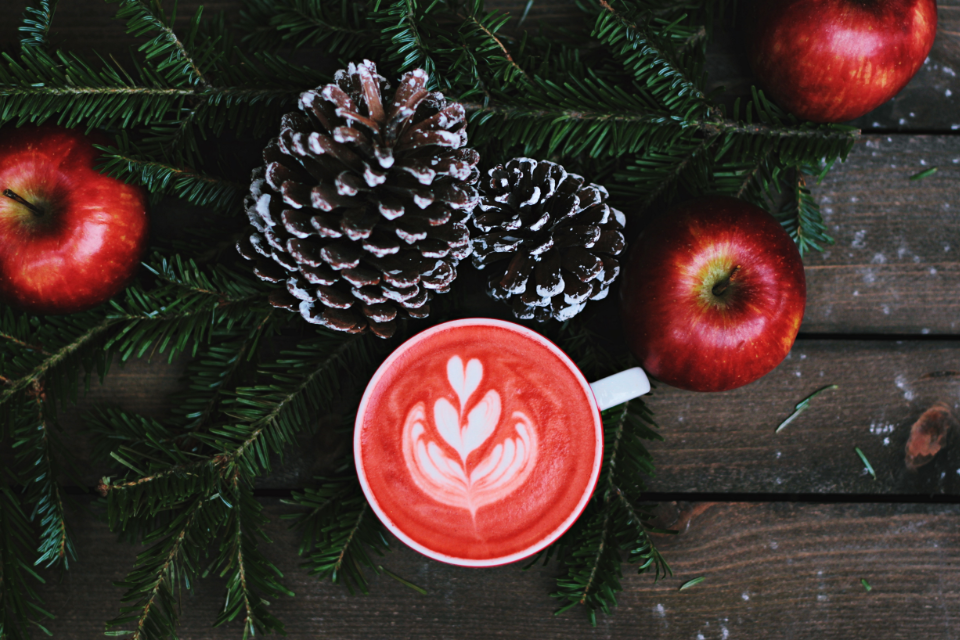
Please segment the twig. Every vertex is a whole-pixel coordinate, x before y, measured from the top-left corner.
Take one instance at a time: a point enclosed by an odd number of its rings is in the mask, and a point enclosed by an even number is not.
[[[688,165],[693,161],[696,156],[710,147],[718,139],[717,136],[711,136],[703,139],[703,141],[686,156],[681,162],[677,163],[670,175],[659,181],[657,188],[652,191],[643,202],[638,205],[637,211],[644,211],[648,206],[654,202],[656,198],[678,179]]]
[[[840,140],[845,139],[858,139],[862,133],[858,129],[825,131],[817,129],[799,129],[787,126],[777,127],[761,124],[748,124],[726,119],[708,119],[676,120],[669,118],[662,112],[649,112],[640,110],[616,113],[597,111],[554,108],[535,108],[511,106],[498,103],[482,104],[469,101],[460,101],[468,113],[493,113],[502,116],[506,119],[517,118],[526,118],[559,120],[600,121],[657,124],[663,126],[674,125],[680,128],[697,128],[711,137],[724,133],[736,133],[786,138],[815,138]]]
[[[25,348],[36,351],[44,355],[49,356],[51,354],[38,345],[35,345],[16,338],[16,337],[0,332],[0,338],[5,339]]]
[[[489,37],[495,41],[503,53],[509,64],[519,72],[528,83],[530,80],[526,73],[514,60],[509,51],[500,39],[472,15],[468,19],[472,22]]]
[[[225,455],[231,460],[236,460],[243,456],[246,450],[257,441],[265,429],[273,424],[283,409],[296,397],[318,376],[340,359],[341,355],[361,337],[355,337],[351,340],[346,341],[318,367],[313,371],[292,391],[276,403],[274,407],[269,414],[254,422],[254,428],[249,437],[230,453]]]
[[[48,358],[35,367],[29,374],[15,381],[6,383],[10,386],[0,394],[0,406],[18,392],[40,379],[44,374],[80,348],[87,342],[94,338],[114,324],[125,318],[108,318],[89,330],[72,343],[55,353],[49,354]]]
[[[588,597],[600,563],[600,559],[604,551],[606,544],[606,539],[609,532],[609,522],[612,514],[612,510],[608,504],[601,529],[601,539],[592,563],[592,568],[589,576],[583,587],[582,594],[578,602],[582,605],[586,604]]]
[[[150,609],[158,593],[164,578],[171,565],[180,551],[181,546],[188,530],[196,516],[202,508],[205,502],[204,498],[198,498],[191,507],[192,512],[184,523],[175,541],[171,546],[166,558],[158,574],[157,580],[152,587],[146,604],[138,621],[138,627],[136,632],[132,635],[132,640],[139,640],[144,629],[144,625],[149,614]]]

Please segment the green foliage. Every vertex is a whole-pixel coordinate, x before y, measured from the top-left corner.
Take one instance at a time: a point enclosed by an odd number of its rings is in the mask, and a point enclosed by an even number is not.
[[[222,568],[219,575],[228,579],[225,607],[213,626],[218,626],[239,618],[243,620],[243,640],[272,631],[284,633],[284,625],[265,608],[270,604],[265,597],[295,596],[278,581],[283,575],[262,553],[259,546],[260,541],[270,542],[261,528],[269,521],[262,515],[262,505],[257,501],[249,484],[245,482],[236,482],[230,497],[232,506],[227,523],[229,545],[223,546],[218,563]]]
[[[252,486],[318,425],[320,415],[340,414],[348,431],[365,384],[396,342],[327,333],[269,305],[267,287],[236,254],[234,244],[248,224],[242,206],[251,170],[233,154],[238,144],[255,147],[272,135],[301,92],[331,81],[330,71],[351,60],[370,59],[392,84],[403,72],[420,66],[430,73],[430,88],[462,102],[470,117],[470,143],[481,152],[484,170],[517,154],[552,159],[608,187],[615,205],[635,216],[699,194],[728,194],[773,211],[804,253],[832,242],[807,183],[847,156],[859,132],[848,127],[800,122],[755,91],[727,113],[703,81],[708,41],[734,3],[693,0],[581,0],[582,25],[509,32],[507,14],[487,10],[481,0],[244,0],[237,33],[222,16],[200,11],[178,22],[175,5],[154,0],[115,0],[118,18],[141,44],[123,61],[59,50],[48,41],[57,1],[37,0],[25,11],[21,52],[0,58],[0,125],[49,122],[109,132],[98,167],[110,176],[145,187],[155,199],[176,198],[190,205],[190,219],[175,234],[162,227],[135,283],[109,303],[71,316],[40,317],[0,307],[0,440],[17,454],[0,494],[0,638],[24,638],[45,614],[36,593],[34,564],[67,568],[75,553],[60,479],[71,477],[70,454],[58,442],[57,412],[76,401],[81,383],[105,376],[112,363],[159,356],[189,360],[167,417],[155,420],[113,407],[97,407],[84,417],[98,460],[112,469],[99,486],[109,525],[123,539],[149,545],[124,581],[123,605],[107,632],[151,640],[176,636],[180,593],[213,572],[227,578],[223,609],[214,624],[242,621],[245,637],[284,629],[268,604],[290,593],[262,549],[267,523]],[[555,594],[563,611],[582,603],[592,620],[615,605],[624,561],[657,579],[671,570],[653,545],[650,515],[643,508],[644,479],[654,471],[644,440],[659,438],[647,405],[634,401],[604,413],[605,459],[595,494],[577,524],[540,558],[563,563]],[[365,593],[388,547],[383,528],[365,501],[348,451],[336,468],[291,498],[305,568],[313,575]],[[563,325],[538,328],[562,346],[592,378],[624,367],[580,317]],[[430,321],[401,326],[398,338],[460,313],[463,284],[440,300]],[[324,61],[320,70],[294,62],[311,56]]]
[[[376,34],[365,22],[363,5],[349,0],[335,2],[319,0],[246,0],[239,25],[244,34],[243,41],[254,50],[271,51],[283,48],[297,49],[303,47],[322,48],[345,59],[349,59],[362,53]]]
[[[50,613],[44,610],[35,586],[45,581],[32,569],[34,554],[31,548],[32,532],[23,511],[18,497],[10,486],[10,475],[4,470],[0,479],[0,637],[12,640],[23,640],[31,637],[31,624],[50,636],[41,623],[42,617],[53,617]]]
[[[207,549],[219,538],[225,519],[224,512],[227,508],[221,500],[200,495],[187,502],[169,521],[144,537],[143,543],[152,546],[138,555],[135,569],[116,585],[125,589],[119,616],[106,623],[107,634],[119,635],[121,630],[135,640],[150,640],[175,636],[181,595],[204,572],[208,562],[206,557]]]
[[[49,46],[48,38],[51,24],[58,0],[39,0],[37,7],[28,6],[25,10],[23,24],[18,30],[25,35],[21,42],[22,47],[40,46],[45,47]]]
[[[295,492],[288,503],[304,508],[302,512],[284,517],[293,520],[292,526],[300,531],[302,539],[299,553],[307,559],[303,564],[311,575],[345,585],[352,594],[356,590],[367,594],[369,586],[364,569],[379,572],[372,555],[382,556],[389,546],[383,527],[364,498],[353,465],[341,468],[337,476],[316,478],[319,486],[306,489],[303,493]]]
[[[69,559],[76,559],[76,552],[66,519],[64,495],[58,481],[62,474],[71,471],[75,483],[77,475],[73,469],[65,468],[62,460],[67,458],[57,433],[55,407],[46,401],[46,395],[40,383],[34,383],[30,395],[34,401],[34,415],[27,414],[25,419],[14,423],[13,446],[22,477],[29,481],[24,498],[26,503],[34,505],[30,520],[38,523],[40,540],[36,564],[48,568],[59,565],[69,569]]]
[[[650,412],[642,400],[634,400],[604,412],[604,461],[597,487],[589,505],[574,527],[559,542],[556,549],[548,550],[541,555],[546,560],[556,554],[564,564],[567,573],[557,580],[558,590],[552,595],[563,603],[558,614],[580,605],[587,607],[591,621],[595,626],[597,609],[606,613],[616,604],[616,593],[621,590],[621,564],[623,555],[627,555],[627,562],[637,566],[640,573],[653,572],[655,579],[672,574],[669,566],[654,546],[649,533],[671,533],[650,527],[651,515],[641,506],[644,479],[654,473],[652,459],[641,441],[662,438],[657,431]]]

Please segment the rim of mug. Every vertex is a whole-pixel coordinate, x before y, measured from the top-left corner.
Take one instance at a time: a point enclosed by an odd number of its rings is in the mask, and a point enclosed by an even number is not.
[[[517,323],[491,318],[474,317],[448,321],[424,330],[398,346],[378,368],[367,384],[356,414],[353,443],[355,465],[363,493],[377,516],[390,532],[407,545],[425,556],[449,564],[471,567],[491,567],[512,563],[529,557],[550,545],[565,533],[581,515],[593,493],[598,481],[603,458],[603,427],[601,414],[590,384],[571,358],[550,340],[540,334]],[[382,377],[403,354],[424,340],[439,332],[465,326],[490,326],[513,331],[537,342],[553,353],[566,365],[581,386],[593,410],[596,446],[593,466],[587,487],[574,509],[562,523],[546,536],[524,549],[507,555],[481,559],[462,558],[441,553],[423,545],[410,537],[388,516],[378,502],[367,480],[361,453],[361,432],[363,419],[370,396]]]

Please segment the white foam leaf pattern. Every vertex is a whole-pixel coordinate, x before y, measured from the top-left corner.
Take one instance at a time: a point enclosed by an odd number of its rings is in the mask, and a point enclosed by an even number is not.
[[[500,420],[501,404],[499,394],[491,389],[478,404],[468,414],[467,424],[462,433],[462,441],[461,458],[465,463],[467,456],[482,445],[492,434]]]
[[[434,404],[434,422],[438,432],[448,445],[460,454],[461,459],[465,458],[462,452],[463,450],[462,439],[460,429],[458,412],[446,398],[442,398]]]
[[[501,500],[521,486],[535,467],[537,455],[537,436],[531,420],[522,411],[514,411],[503,426],[500,422],[502,405],[499,393],[491,388],[468,413],[464,425],[464,413],[470,398],[482,382],[483,368],[480,360],[470,359],[465,368],[460,356],[455,356],[447,362],[448,382],[460,401],[459,412],[447,398],[439,398],[433,405],[433,429],[440,438],[439,442],[430,436],[426,404],[420,401],[408,411],[403,430],[403,449],[406,465],[418,487],[432,498],[444,504],[469,510],[474,517],[480,507]],[[470,454],[479,449],[492,437],[502,438],[483,459],[475,461],[472,470],[467,462]],[[450,451],[445,450],[440,442],[445,443]]]
[[[458,356],[454,356],[447,362],[447,372],[448,380],[460,400],[461,412],[466,405],[469,399],[477,388],[482,378],[482,366],[479,360],[471,359],[464,368],[462,359]]]

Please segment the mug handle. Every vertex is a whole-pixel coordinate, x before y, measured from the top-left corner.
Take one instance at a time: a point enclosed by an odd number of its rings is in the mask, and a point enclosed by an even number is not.
[[[633,367],[590,384],[596,399],[599,410],[602,411],[636,398],[649,392],[651,388],[648,378],[643,370],[638,367]]]

